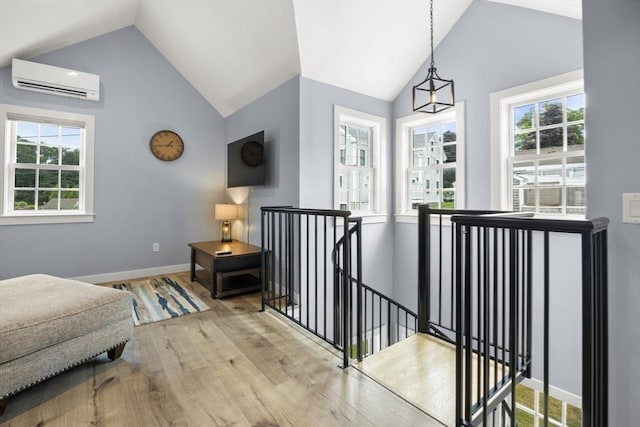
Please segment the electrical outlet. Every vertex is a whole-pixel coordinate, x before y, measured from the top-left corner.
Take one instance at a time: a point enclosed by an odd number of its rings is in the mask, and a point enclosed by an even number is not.
[[[152,248],[153,252],[158,252],[160,251],[159,247],[159,243],[153,243],[153,244]]]

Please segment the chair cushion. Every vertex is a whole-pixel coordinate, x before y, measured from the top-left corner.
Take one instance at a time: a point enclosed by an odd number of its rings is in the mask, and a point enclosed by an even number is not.
[[[84,335],[131,316],[132,298],[129,292],[46,275],[37,274],[0,281],[0,347],[0,363],[4,363],[71,339]]]

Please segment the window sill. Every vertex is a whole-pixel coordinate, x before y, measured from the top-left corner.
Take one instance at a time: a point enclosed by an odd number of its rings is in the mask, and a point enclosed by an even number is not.
[[[361,218],[363,224],[386,223],[388,219],[388,215],[380,213],[364,213],[360,214],[356,212],[352,212],[350,218]],[[342,220],[338,219],[338,224],[340,224]]]
[[[0,216],[0,225],[16,225],[39,224],[52,224],[75,223],[85,223],[94,221],[95,214],[92,213],[88,214],[77,214],[72,214],[39,215],[10,215]]]
[[[418,217],[417,213],[405,213],[401,214],[395,214],[395,222],[397,223],[418,224]],[[442,218],[442,224],[440,225],[447,226],[451,225],[450,215],[444,215]],[[437,215],[432,215],[431,224],[434,225],[438,225],[438,219]]]

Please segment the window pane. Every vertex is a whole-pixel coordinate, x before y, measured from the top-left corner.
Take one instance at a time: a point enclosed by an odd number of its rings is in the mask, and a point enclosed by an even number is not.
[[[38,200],[39,210],[58,210],[58,191],[52,191],[48,190],[44,191],[42,190],[38,192]]]
[[[455,194],[456,194],[455,190],[443,190],[443,195],[442,208],[449,209],[454,209],[455,207]]]
[[[62,138],[61,142],[62,150],[62,165],[80,165],[80,142],[81,130],[78,128],[63,127],[62,130]]]
[[[40,146],[40,164],[59,164],[59,151],[58,147]]]
[[[584,124],[576,124],[567,126],[567,151],[584,150]]]
[[[349,166],[356,166],[357,164],[357,148],[353,145],[348,145],[346,149],[346,165]]]
[[[32,169],[15,169],[15,187],[20,188],[28,187],[31,188],[35,188],[36,176],[36,171]]]
[[[529,212],[535,212],[536,198],[536,189],[529,189],[521,188],[519,189],[514,189],[512,193],[512,208],[514,211]]]
[[[41,188],[59,188],[59,174],[57,170],[39,170],[39,181],[38,186]]]
[[[451,144],[449,145],[445,145],[443,146],[444,152],[443,162],[446,163],[452,163],[456,162],[456,144]]]
[[[413,147],[414,149],[419,148],[421,148],[425,146],[426,138],[426,129],[424,128],[414,128],[412,131],[412,139]]]
[[[535,180],[534,161],[528,161],[526,162],[518,162],[514,163],[513,168],[513,186],[530,186],[535,184]]]
[[[563,128],[561,127],[549,129],[540,130],[540,153],[543,154],[545,153],[562,152],[563,142]]]
[[[340,150],[340,160],[339,160],[341,165],[345,165],[346,157],[346,149],[342,148]]]
[[[61,171],[61,188],[79,188],[79,181],[80,175],[79,171]]]
[[[557,207],[562,206],[562,193],[561,188],[558,187],[554,188],[539,188],[539,203],[540,207]]]
[[[360,149],[359,152],[359,165],[365,167],[369,166],[368,163],[368,150],[362,149]]]
[[[410,189],[413,191],[417,191],[421,192],[424,188],[424,179],[423,172],[421,171],[412,171],[411,176]]]
[[[17,155],[16,162],[23,164],[36,164],[37,150],[37,146],[33,145],[17,144]]]
[[[568,97],[567,97],[566,101],[567,107],[567,121],[572,122],[570,121],[583,120],[584,118],[584,94],[580,94]]]
[[[529,132],[527,133],[519,134],[515,135],[514,147],[514,151],[515,155],[532,154],[536,153],[536,132]]]
[[[357,135],[358,131],[356,128],[348,127],[347,128],[348,132],[346,141],[347,145],[354,144],[358,143],[357,142]]]
[[[427,191],[428,190],[433,190],[441,188],[440,181],[440,175],[441,171],[437,169],[435,170],[427,170],[425,178],[426,178],[426,182],[425,182]]]
[[[569,185],[584,184],[586,175],[585,164],[583,156],[579,156],[575,157],[571,157],[567,158],[566,173],[566,184]]]
[[[586,198],[585,197],[585,187],[567,187],[567,206],[580,207],[584,207]]]
[[[16,190],[14,193],[14,210],[35,210],[35,191]]]
[[[371,188],[370,183],[371,175],[369,171],[361,171],[360,174],[360,188],[367,189]]]
[[[533,128],[533,124],[534,104],[529,104],[531,105],[527,105],[514,108],[514,124],[513,128],[516,130],[522,130],[529,129]]]
[[[341,125],[340,127],[339,134],[339,143],[340,147],[344,147],[346,144],[346,127],[345,125]]]
[[[445,123],[443,126],[444,133],[443,134],[443,141],[444,143],[451,142],[455,142],[457,138],[456,129],[456,122],[448,122],[450,123]]]
[[[60,209],[67,210],[79,210],[79,191],[72,191],[68,190],[66,191],[62,191],[61,194],[60,205]]]
[[[358,209],[359,195],[359,191],[355,190],[357,191],[350,191],[349,193],[351,209],[353,210],[357,210]]]
[[[552,159],[548,160],[543,160],[539,161],[538,166],[538,185],[563,185],[562,178],[563,177],[562,170],[562,163],[560,159]]]
[[[440,126],[436,126],[438,127],[429,127],[427,130],[427,140],[429,145],[437,145],[442,143],[441,130]]]
[[[545,101],[538,103],[539,125],[541,126],[545,126],[562,123],[563,119],[562,102],[562,98]]]
[[[357,189],[360,187],[359,172],[360,171],[350,171],[349,174],[350,179],[349,186],[350,189]]]
[[[22,122],[17,122],[16,125],[17,142],[22,142],[31,143],[35,144],[37,142],[38,130],[38,126],[36,123]]]
[[[430,165],[438,165],[442,164],[443,160],[443,147],[440,145],[433,145],[435,146],[430,146],[428,149],[428,157],[427,164]]]
[[[412,166],[414,167],[425,166],[426,164],[426,158],[424,149],[420,148],[422,149],[413,150],[412,155]]]
[[[60,127],[55,125],[43,124],[40,127],[40,143],[52,146],[58,146],[60,143],[59,132],[60,134]]]
[[[365,128],[361,128],[359,129],[358,140],[359,144],[364,146],[368,146],[369,144],[369,129]]]
[[[443,183],[442,188],[455,188],[456,184],[456,169],[454,168],[445,168],[447,169],[443,169],[442,173],[443,179]]]

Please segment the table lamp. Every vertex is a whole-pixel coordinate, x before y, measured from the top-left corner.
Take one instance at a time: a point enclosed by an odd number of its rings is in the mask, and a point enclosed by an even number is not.
[[[222,220],[222,235],[221,242],[228,242],[232,241],[231,234],[231,220],[237,219],[238,210],[237,205],[231,204],[216,204],[215,209],[214,216],[216,220]]]

